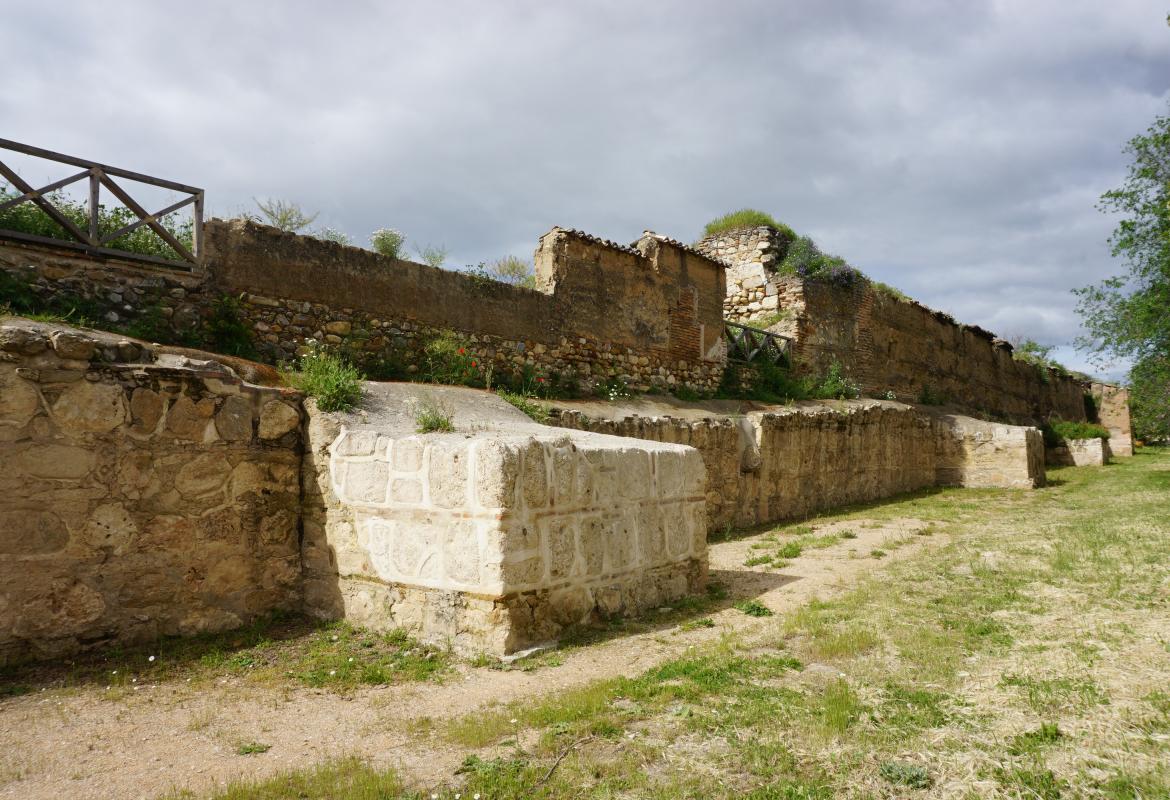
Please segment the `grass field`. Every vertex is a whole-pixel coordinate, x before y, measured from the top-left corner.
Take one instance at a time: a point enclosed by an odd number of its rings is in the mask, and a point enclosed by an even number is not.
[[[1170,798],[1170,451],[1149,449],[1109,467],[1050,470],[1051,487],[1031,492],[946,490],[823,517],[817,524],[913,517],[939,544],[883,566],[873,577],[831,600],[810,602],[792,614],[761,617],[750,635],[727,637],[636,676],[596,682],[525,704],[482,711],[419,731],[467,752],[463,766],[447,785],[409,788],[411,780],[352,759],[330,761],[259,783],[231,785],[218,798],[643,798],[1066,798]],[[761,537],[761,554],[782,561],[822,545],[799,526],[780,526]]]

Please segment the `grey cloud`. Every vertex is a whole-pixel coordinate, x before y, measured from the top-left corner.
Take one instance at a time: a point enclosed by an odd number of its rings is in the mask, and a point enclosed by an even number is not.
[[[1117,270],[1104,243],[1112,223],[1093,208],[1097,197],[1125,175],[1121,145],[1167,108],[1170,48],[1164,8],[1149,2],[905,2],[820,4],[760,2],[403,3],[219,2],[182,6],[141,2],[22,5],[5,10],[9,64],[0,91],[1,135],[205,186],[212,210],[228,214],[250,206],[252,196],[292,198],[362,242],[378,226],[399,227],[417,244],[446,243],[455,265],[531,252],[539,235],[554,224],[569,225],[630,241],[646,227],[691,240],[711,217],[745,205],[766,209],[877,277],[965,321],[1055,344],[1071,343],[1079,327],[1070,290]]]

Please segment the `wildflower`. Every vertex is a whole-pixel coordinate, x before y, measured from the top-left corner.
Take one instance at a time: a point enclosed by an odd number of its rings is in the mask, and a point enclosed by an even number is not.
[[[335,676],[336,674],[336,670],[330,670],[329,675],[331,676]]]
[[[157,658],[153,655],[152,655],[148,657],[148,661],[150,662],[154,662],[156,659]]]
[[[477,361],[472,360],[471,365],[473,368],[478,366],[478,365]]]
[[[466,351],[465,352],[465,348],[460,347],[459,349],[458,347],[457,353],[460,355],[464,355]]]
[[[512,718],[510,721],[511,724],[517,724],[518,720],[516,718]]]

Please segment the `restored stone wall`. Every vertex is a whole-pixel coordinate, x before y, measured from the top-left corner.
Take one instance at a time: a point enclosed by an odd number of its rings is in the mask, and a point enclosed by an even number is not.
[[[1053,415],[1070,420],[1085,420],[1082,382],[1052,370],[1040,369],[1012,357],[1011,346],[978,327],[959,324],[948,315],[892,295],[868,282],[854,287],[842,287],[779,275],[773,268],[787,248],[785,235],[767,227],[734,232],[704,239],[698,248],[728,262],[728,318],[749,321],[772,315],[767,327],[794,339],[793,354],[798,370],[821,373],[836,360],[869,397],[886,397],[890,391],[900,399],[914,401],[930,393],[952,404],[1019,421],[1038,422]]]
[[[295,393],[249,385],[218,364],[159,354],[114,336],[10,319],[0,323],[0,526],[0,664],[35,657],[47,657],[94,646],[232,628],[273,609],[298,607],[300,592],[298,529],[299,402]]]
[[[566,408],[554,410],[554,424],[568,428],[691,445],[701,452],[708,475],[706,504],[709,528],[738,527],[803,516],[843,505],[869,501],[936,485],[976,487],[1032,488],[1044,484],[1044,454],[1042,437],[1037,429],[984,422],[966,417],[930,413],[897,403],[861,401],[822,406],[777,407],[766,411],[751,411],[739,417],[715,416],[694,420],[668,416],[625,415],[607,419],[581,410]]]
[[[447,388],[442,396],[470,406],[469,414],[491,410],[501,418],[476,424],[468,433],[416,434],[372,411],[369,424],[354,415],[321,414],[310,401],[309,450],[304,473],[306,606],[314,614],[378,628],[403,627],[423,640],[451,646],[460,652],[505,654],[556,638],[564,628],[600,617],[634,613],[701,590],[706,574],[706,528],[703,504],[704,471],[700,454],[689,448],[553,430],[534,424],[490,394]],[[370,402],[376,407],[409,402],[413,387],[380,387]]]
[[[1091,388],[1097,407],[1098,420],[1110,433],[1108,444],[1112,455],[1123,457],[1133,456],[1133,439],[1128,390],[1124,388],[1100,383],[1092,383]]]

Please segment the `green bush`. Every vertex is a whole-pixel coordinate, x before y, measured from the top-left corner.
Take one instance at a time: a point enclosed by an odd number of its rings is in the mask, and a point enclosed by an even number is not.
[[[770,227],[778,231],[790,240],[795,238],[795,234],[790,227],[774,219],[771,215],[758,210],[747,208],[728,213],[707,223],[704,230],[704,236],[710,236],[729,231],[743,228]]]
[[[917,398],[918,403],[924,405],[942,405],[946,403],[946,398],[944,394],[933,387],[929,384],[924,384]]]
[[[0,229],[52,238],[75,243],[75,238],[42,210],[29,201],[0,212]],[[180,255],[147,226],[144,225],[103,245],[108,248],[173,260],[179,259]],[[89,231],[89,216],[86,204],[74,200],[60,192],[53,192],[45,196],[61,213],[83,231]],[[120,206],[110,208],[101,204],[98,211],[98,232],[101,237],[139,220],[130,209]],[[179,220],[171,215],[159,221],[163,227],[190,250],[192,246],[193,219]],[[0,184],[0,203],[22,195],[7,184]]]
[[[777,267],[777,272],[783,275],[793,275],[808,281],[824,283],[840,287],[847,288],[864,283],[867,279],[860,271],[846,263],[843,258],[822,252],[811,238],[804,236],[798,238],[789,245],[783,259]]]
[[[306,340],[309,351],[299,359],[296,369],[283,371],[286,382],[317,400],[318,406],[324,411],[343,411],[351,409],[361,398],[363,376],[350,362],[343,357],[326,349],[313,340]]]
[[[1105,440],[1111,438],[1108,430],[1099,424],[1084,422],[1058,420],[1048,423],[1042,427],[1046,445],[1051,446],[1060,446],[1069,440],[1098,438]]]
[[[206,323],[208,346],[216,352],[247,358],[255,358],[257,354],[250,327],[241,317],[241,299],[224,294],[213,303],[211,313]]]

